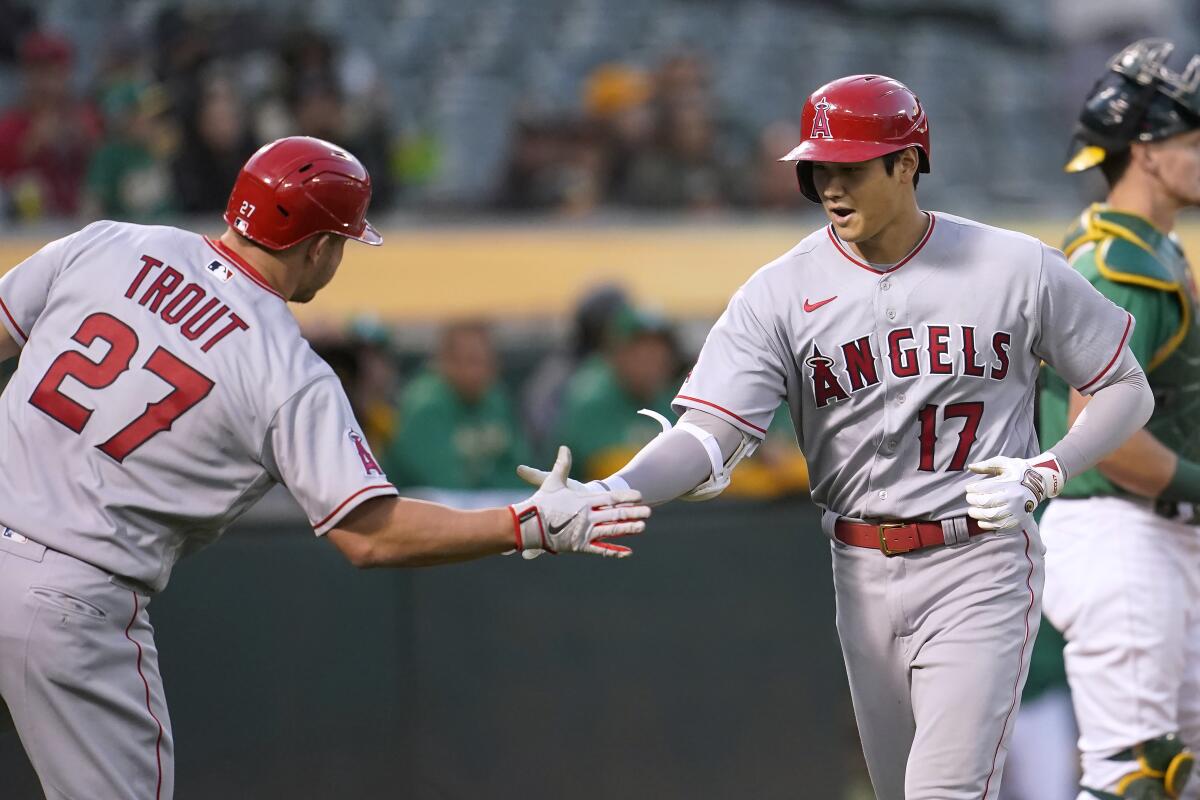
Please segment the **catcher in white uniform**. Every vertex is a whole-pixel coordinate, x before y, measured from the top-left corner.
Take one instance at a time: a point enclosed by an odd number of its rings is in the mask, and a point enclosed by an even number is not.
[[[1061,253],[1028,236],[918,208],[915,186],[930,164],[929,126],[917,97],[896,80],[870,75],[846,77],[821,87],[807,99],[801,120],[802,143],[784,158],[796,163],[802,193],[822,205],[831,222],[756,273],[740,288],[713,329],[673,405],[683,417],[613,476],[591,485],[598,490],[636,488],[650,505],[682,496],[700,500],[719,494],[735,464],[757,446],[780,402],[787,404],[810,466],[813,500],[821,509],[832,548],[838,627],[868,768],[879,800],[994,800],[999,790],[1006,747],[1040,616],[1043,548],[1031,513],[1045,497],[1057,494],[1066,478],[1090,467],[1148,419],[1154,404],[1141,369],[1126,345],[1134,321],[1069,268]],[[1087,412],[1049,451],[1039,453],[1032,415],[1036,380],[1043,359],[1093,401]],[[542,474],[521,470],[534,483]]]
[[[1098,166],[1111,188],[1106,202],[1086,209],[1068,234],[1064,248],[1074,268],[1104,294],[1136,316],[1139,325],[1130,347],[1145,366],[1157,404],[1149,423],[1094,469],[1074,477],[1045,513],[1042,523],[1047,549],[1046,618],[1065,634],[1064,659],[1079,728],[1083,773],[1080,800],[1200,798],[1200,781],[1189,777],[1200,738],[1200,528],[1195,505],[1200,499],[1200,304],[1189,264],[1172,231],[1179,211],[1200,204],[1200,55],[1181,51],[1164,39],[1139,40],[1116,55],[1089,94],[1079,118],[1076,152],[1066,169],[1073,173]],[[1048,372],[1041,398],[1043,439],[1059,435],[1086,404],[1058,375]]]
[[[586,490],[565,487],[570,455],[563,447],[550,480],[525,503],[469,513],[398,497],[369,449],[334,372],[306,344],[286,303],[308,301],[335,275],[347,238],[375,245],[383,240],[366,219],[371,180],[359,161],[335,144],[298,136],[268,144],[251,157],[238,177],[224,217],[230,226],[218,240],[174,228],[100,222],[48,245],[0,279],[0,360],[20,353],[19,365],[0,401],[0,692],[48,798],[170,798],[173,791],[173,742],[147,604],[165,586],[176,560],[209,544],[276,482],[288,486],[315,529],[357,567],[435,565],[530,547],[622,557],[629,550],[602,539],[641,532],[649,512],[634,490]]]

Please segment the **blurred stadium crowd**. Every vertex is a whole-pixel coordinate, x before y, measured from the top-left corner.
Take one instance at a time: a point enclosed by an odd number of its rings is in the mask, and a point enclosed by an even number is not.
[[[922,194],[937,207],[1048,203],[1073,191],[1057,174],[1073,112],[1094,62],[1140,34],[1168,29],[1180,36],[1197,29],[1198,4],[1173,0],[1073,2],[1069,0],[853,0],[841,4],[814,0],[657,0],[630,4],[621,0],[275,0],[0,0],[0,206],[7,221],[106,216],[142,220],[219,210],[237,167],[258,143],[296,132],[334,139],[358,154],[376,179],[375,208],[499,212],[538,211],[577,215],[612,208],[707,212],[719,209],[781,209],[801,204],[789,170],[775,163],[794,143],[800,103],[811,87],[847,72],[880,71],[919,88],[936,130],[934,157],[940,179]]]

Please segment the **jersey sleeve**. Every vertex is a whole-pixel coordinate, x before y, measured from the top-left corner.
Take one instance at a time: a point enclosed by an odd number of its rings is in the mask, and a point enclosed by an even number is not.
[[[263,446],[262,463],[273,476],[287,487],[306,514],[318,536],[325,534],[353,509],[370,498],[397,494],[397,490],[387,479],[363,436],[337,377],[330,375],[313,381],[286,401],[278,410],[269,426]]]
[[[23,346],[31,329],[46,306],[51,287],[67,263],[73,241],[80,234],[76,233],[49,243],[5,274],[0,280],[0,322],[18,344]]]
[[[734,295],[725,311],[709,332],[696,364],[671,404],[678,414],[690,407],[716,415],[758,439],[764,438],[773,417],[786,393],[786,375],[784,361],[767,329],[755,313],[744,287]]]
[[[1082,394],[1089,395],[1106,384],[1123,348],[1128,344],[1135,322],[1133,315],[1104,296],[1082,275],[1070,267],[1061,252],[1042,245],[1042,266],[1037,297],[1038,333],[1034,346],[1034,353],[1048,364]]]

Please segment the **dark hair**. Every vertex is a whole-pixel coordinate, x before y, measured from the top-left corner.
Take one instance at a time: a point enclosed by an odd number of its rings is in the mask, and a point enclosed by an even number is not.
[[[1110,189],[1114,188],[1126,172],[1131,161],[1131,147],[1119,151],[1106,153],[1104,160],[1099,164],[1099,168],[1103,174]]]
[[[895,164],[900,154],[903,150],[883,155],[881,158],[887,175],[890,176],[893,174]],[[919,172],[914,172],[913,179],[913,183],[914,189],[917,185],[919,180]],[[918,161],[921,157],[919,151],[918,153]]]

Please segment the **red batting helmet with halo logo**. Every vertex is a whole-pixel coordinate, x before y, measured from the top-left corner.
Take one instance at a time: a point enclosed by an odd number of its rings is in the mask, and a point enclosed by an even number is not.
[[[802,193],[813,202],[820,202],[812,177],[811,161],[848,163],[866,161],[911,147],[918,148],[920,172],[930,172],[929,124],[924,109],[915,94],[901,82],[882,75],[852,75],[835,80],[820,87],[806,99],[801,118],[801,143],[780,160],[797,162],[797,173]]]

